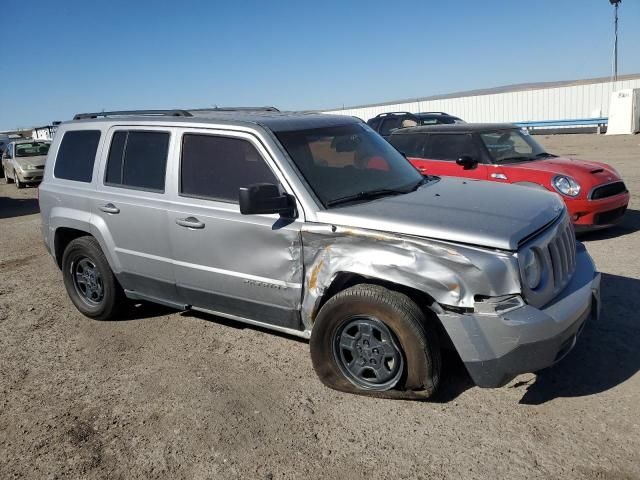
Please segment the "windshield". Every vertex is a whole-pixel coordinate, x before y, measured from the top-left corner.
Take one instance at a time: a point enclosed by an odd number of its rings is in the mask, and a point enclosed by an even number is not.
[[[543,147],[539,144],[530,136],[528,132],[518,129],[505,130],[481,133],[480,136],[487,148],[492,158],[493,162],[498,164],[528,161],[553,156],[545,151]]]
[[[34,142],[30,143],[21,143],[15,145],[15,157],[27,157],[47,155],[50,145],[49,143],[41,142]]]
[[[392,146],[365,124],[350,124],[350,125],[284,132],[277,132],[276,135],[285,148],[308,183],[325,206],[337,205],[341,201],[355,196],[352,200],[364,200],[375,195],[405,193],[416,187],[423,179],[422,175]]]

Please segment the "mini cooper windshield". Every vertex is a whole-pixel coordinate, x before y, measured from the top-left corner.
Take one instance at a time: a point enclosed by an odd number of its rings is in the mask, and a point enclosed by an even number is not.
[[[404,194],[414,190],[424,182],[422,175],[391,145],[367,126],[363,124],[350,124],[342,126],[280,132],[276,135],[288,152],[305,179],[322,202],[328,208],[352,202],[363,201],[383,196]]]
[[[547,153],[542,146],[529,135],[529,133],[519,129],[492,131],[480,133],[481,138],[488,150],[494,164],[504,164],[536,160],[537,159],[554,157],[554,155]]]

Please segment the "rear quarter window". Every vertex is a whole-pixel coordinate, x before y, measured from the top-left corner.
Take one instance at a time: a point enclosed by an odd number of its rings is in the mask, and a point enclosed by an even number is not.
[[[55,164],[54,175],[56,178],[88,183],[91,182],[96,155],[101,133],[99,130],[80,130],[76,131],[69,131],[64,134],[58,152]]]

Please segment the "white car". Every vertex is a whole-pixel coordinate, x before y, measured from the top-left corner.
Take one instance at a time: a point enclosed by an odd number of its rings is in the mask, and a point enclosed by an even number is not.
[[[42,181],[46,159],[50,145],[50,141],[46,141],[27,139],[22,140],[14,140],[7,145],[2,157],[2,165],[7,183],[15,183],[19,189],[30,183],[36,183]]]

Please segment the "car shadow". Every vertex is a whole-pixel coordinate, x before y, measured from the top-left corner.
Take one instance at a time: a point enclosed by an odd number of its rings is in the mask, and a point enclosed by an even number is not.
[[[122,322],[148,319],[158,317],[169,315],[180,311],[163,305],[150,302],[142,301],[131,301],[127,300],[128,304],[117,320],[117,321]]]
[[[568,356],[556,365],[538,373],[534,382],[527,385],[527,389],[520,401],[521,404],[538,405],[560,397],[579,397],[593,395],[606,391],[623,383],[640,371],[640,325],[638,313],[640,309],[640,280],[609,274],[602,274],[602,288],[601,292],[602,310],[600,319],[591,321],[587,324],[574,349]],[[512,387],[526,386],[517,384]]]
[[[464,364],[455,350],[442,350],[442,361],[441,382],[439,387],[435,394],[429,400],[435,403],[447,403],[454,400],[467,390],[476,386],[468,373]]]
[[[248,329],[270,334],[289,340],[293,340],[302,343],[308,343],[308,340],[286,333],[255,325],[248,324],[243,322],[230,319],[216,315],[198,311],[196,310],[187,310],[180,313],[181,316],[187,318],[193,318],[218,324],[238,330]]]
[[[515,381],[503,388],[526,389],[519,403],[529,405],[540,405],[557,398],[590,396],[612,389],[628,380],[640,371],[640,323],[638,315],[640,311],[640,280],[603,273],[601,287],[602,312],[599,320],[589,320],[572,352],[558,364],[536,373],[535,380]],[[445,350],[443,354],[443,366],[441,387],[430,401],[438,403],[447,403],[454,400],[467,390],[475,386],[457,352]],[[189,310],[180,312],[180,317],[211,322],[238,330],[251,329],[303,343],[308,341],[295,336],[197,311]],[[169,315],[179,311],[163,306],[140,301],[120,319],[133,320]]]
[[[16,217],[35,214],[39,212],[38,202],[37,199],[27,198],[0,197],[0,219]]]
[[[632,209],[628,209],[620,223],[607,229],[581,233],[577,234],[577,238],[581,241],[600,241],[618,237],[634,233],[640,230],[640,211]]]

